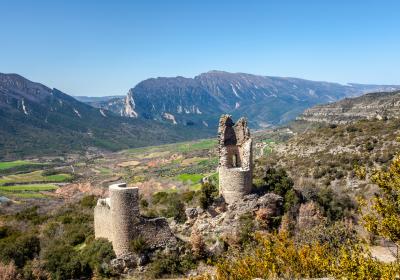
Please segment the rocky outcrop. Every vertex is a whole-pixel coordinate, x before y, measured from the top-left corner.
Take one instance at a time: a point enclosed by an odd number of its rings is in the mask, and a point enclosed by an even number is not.
[[[207,241],[207,247],[209,251],[219,250],[221,245],[221,239],[234,239],[238,237],[241,229],[241,218],[246,215],[251,215],[255,219],[260,212],[266,213],[262,220],[256,219],[255,221],[268,225],[272,218],[282,214],[282,207],[283,201],[282,197],[272,193],[268,193],[262,196],[254,194],[247,195],[231,204],[227,205],[221,200],[217,200],[209,209],[205,210],[198,208],[191,208],[186,211],[188,219],[184,224],[172,224],[171,227],[174,232],[183,238],[189,239],[193,232],[202,236],[202,239]]]
[[[321,212],[320,211],[319,206],[314,202],[309,202],[305,204],[301,204],[297,220],[297,225],[300,230],[307,230],[312,228],[318,225],[323,224],[324,220],[324,218]]]
[[[307,110],[296,119],[299,120],[314,122],[323,122],[333,124],[346,124],[361,120],[400,118],[400,91],[394,92],[386,92],[372,93],[354,98],[349,98],[333,103],[325,105],[316,106]]]

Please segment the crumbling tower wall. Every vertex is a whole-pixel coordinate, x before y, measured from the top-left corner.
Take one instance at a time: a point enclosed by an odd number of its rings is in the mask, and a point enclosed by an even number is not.
[[[251,191],[252,183],[252,140],[250,137],[250,132],[245,118],[240,118],[235,125],[230,115],[222,115],[220,119],[218,132],[219,142],[218,148],[219,152],[219,165],[218,169],[219,173],[219,187],[220,195],[222,195],[227,203],[230,204],[240,199]]]
[[[94,209],[94,226],[95,234],[96,238],[104,238],[109,239],[112,233],[111,218],[110,200],[111,199],[108,198],[104,199],[98,199],[97,204]]]
[[[95,234],[96,238],[106,238],[112,242],[114,250],[117,256],[129,253],[129,247],[130,241],[134,238],[136,234],[135,230],[140,218],[139,209],[139,195],[137,187],[127,187],[125,183],[110,185],[109,190],[110,197],[105,199],[99,199],[94,211],[94,220]]]

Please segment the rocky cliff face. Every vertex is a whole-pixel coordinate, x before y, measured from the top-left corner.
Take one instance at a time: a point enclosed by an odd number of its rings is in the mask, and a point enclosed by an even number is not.
[[[349,98],[333,103],[325,105],[316,106],[307,110],[296,119],[314,122],[323,122],[335,124],[344,124],[353,122],[364,119],[381,119],[400,118],[400,91],[394,92],[385,92],[365,94],[365,95],[355,98]]]
[[[243,115],[249,119],[251,127],[266,127],[286,122],[293,119],[306,109],[314,105],[336,101],[346,97],[358,96],[366,92],[399,89],[399,86],[363,85],[358,84],[344,85],[333,83],[312,81],[294,78],[288,78],[261,76],[242,73],[231,73],[219,71],[211,71],[192,78],[177,77],[173,78],[154,78],[143,81],[129,91],[123,103],[123,108],[103,106],[117,114],[121,114],[128,117],[160,120],[179,124],[216,127],[218,116],[224,113],[229,113],[235,118]]]
[[[78,96],[74,96],[74,98],[81,102],[85,103],[93,107],[102,109],[107,110],[111,113],[112,112],[120,116],[124,116],[125,98],[126,96],[120,95],[122,96],[110,96],[96,97]]]

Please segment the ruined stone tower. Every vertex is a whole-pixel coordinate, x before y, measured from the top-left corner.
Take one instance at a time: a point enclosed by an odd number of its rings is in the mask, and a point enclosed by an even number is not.
[[[135,226],[139,221],[139,203],[138,205],[139,196],[137,187],[127,187],[125,183],[110,185],[109,190],[110,197],[105,199],[99,199],[94,211],[95,221],[94,219],[95,232],[95,236],[109,239],[112,242],[114,250],[117,256],[122,255],[129,252],[129,244],[135,235]]]
[[[130,244],[132,240],[139,237],[143,239],[150,249],[173,247],[177,245],[177,240],[170,228],[166,219],[162,217],[149,219],[140,215],[139,206],[139,191],[137,187],[129,187],[124,183],[109,185],[109,198],[99,199],[94,210],[94,225],[96,238],[105,238],[112,242],[114,251],[117,257],[130,253]]]
[[[241,118],[234,124],[230,115],[222,115],[220,119],[218,132],[219,142],[218,148],[219,152],[219,165],[218,169],[219,173],[219,187],[220,195],[222,195],[227,203],[230,204],[240,199],[251,191],[252,183],[252,140],[250,137],[250,132],[247,126],[247,122],[245,118]]]

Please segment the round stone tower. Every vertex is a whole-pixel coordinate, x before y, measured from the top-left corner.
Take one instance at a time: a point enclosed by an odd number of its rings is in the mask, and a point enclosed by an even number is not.
[[[222,115],[220,119],[218,132],[219,142],[218,148],[219,152],[219,165],[218,169],[219,173],[219,189],[220,193],[228,204],[230,204],[240,199],[251,191],[252,183],[252,140],[250,137],[250,132],[247,126],[247,122],[245,118],[241,118],[234,124],[230,115]]]
[[[139,195],[137,187],[129,187],[124,183],[122,184],[116,184],[109,186],[111,216],[112,238],[111,236],[114,250],[117,256],[129,253],[129,246],[130,242],[136,235],[135,230],[139,217]]]

